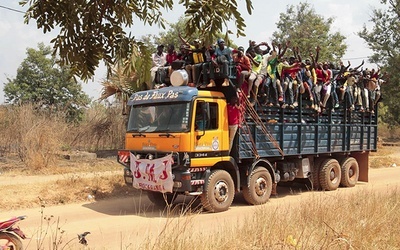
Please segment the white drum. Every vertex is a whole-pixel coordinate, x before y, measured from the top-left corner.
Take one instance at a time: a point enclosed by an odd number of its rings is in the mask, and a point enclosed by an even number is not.
[[[178,69],[180,70],[176,70],[171,73],[170,80],[171,84],[176,87],[178,86],[187,85],[188,83],[188,73],[183,69]]]

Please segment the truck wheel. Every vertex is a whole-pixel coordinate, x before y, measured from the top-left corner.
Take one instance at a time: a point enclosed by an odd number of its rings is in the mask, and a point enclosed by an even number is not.
[[[245,187],[243,187],[243,197],[249,204],[254,205],[258,205],[266,203],[269,199],[271,194],[272,188],[272,179],[270,174],[268,170],[262,167],[253,170],[249,178],[249,181]]]
[[[202,205],[205,210],[212,212],[220,212],[228,210],[234,198],[234,194],[235,192],[234,187],[234,183],[229,173],[223,170],[215,170],[211,172],[209,177],[206,181],[206,188],[200,196]]]
[[[354,187],[356,184],[358,180],[359,176],[359,167],[358,163],[356,159],[352,157],[348,157],[343,160],[340,165],[341,167],[341,186],[346,187]]]
[[[319,177],[321,188],[322,190],[331,191],[331,190],[335,190],[339,187],[341,178],[341,169],[339,164],[337,160],[333,159],[325,159],[320,166]]]
[[[173,201],[175,197],[174,198],[174,194],[168,193],[169,194],[165,193],[165,194],[159,192],[147,191],[147,195],[150,201],[155,205],[160,208],[163,208],[168,205],[172,204]]]
[[[314,165],[312,169],[313,169],[312,173],[311,174],[311,179],[310,177],[311,185],[313,190],[320,190],[321,188],[319,177],[319,173],[321,168],[321,161],[320,159],[318,160],[314,160]]]

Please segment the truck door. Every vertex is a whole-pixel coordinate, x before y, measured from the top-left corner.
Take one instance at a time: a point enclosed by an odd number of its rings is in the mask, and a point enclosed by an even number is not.
[[[212,166],[216,161],[215,157],[220,157],[224,155],[228,155],[227,145],[223,145],[225,141],[223,137],[222,120],[220,108],[216,101],[208,100],[201,100],[197,99],[195,103],[195,114],[193,126],[194,132],[194,159],[202,159],[200,164],[203,166]],[[194,163],[192,160],[192,165],[197,165],[195,160]]]

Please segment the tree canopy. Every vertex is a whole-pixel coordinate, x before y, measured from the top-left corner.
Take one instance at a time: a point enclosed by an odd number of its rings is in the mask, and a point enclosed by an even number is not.
[[[228,22],[233,20],[237,26],[236,35],[243,36],[246,25],[238,9],[237,0],[210,0],[204,1],[178,0],[161,0],[157,1],[149,0],[132,0],[112,1],[106,0],[88,1],[84,0],[66,1],[55,1],[23,0],[20,5],[30,5],[25,15],[25,23],[32,19],[36,20],[38,29],[42,29],[44,33],[59,29],[59,33],[52,41],[54,52],[59,55],[61,65],[70,65],[73,73],[83,79],[88,79],[94,75],[95,70],[99,65],[100,61],[104,61],[111,73],[111,66],[120,61],[136,63],[135,57],[139,56],[134,52],[139,50],[135,37],[126,33],[125,28],[134,26],[134,16],[146,24],[157,25],[165,28],[166,22],[163,18],[162,10],[173,10],[174,3],[178,2],[186,8],[185,15],[188,19],[184,32],[189,36],[194,33],[200,31],[206,41],[210,41],[215,34],[232,31],[226,30]],[[251,0],[246,0],[247,12],[251,14],[253,8]]]
[[[400,97],[399,87],[400,83],[400,0],[382,0],[381,3],[387,8],[383,9],[374,9],[370,20],[373,24],[370,31],[365,25],[358,35],[365,40],[369,47],[374,53],[370,59],[371,62],[376,63],[383,69],[380,70],[388,73],[383,77],[387,82],[382,87],[383,99],[383,103],[387,108],[387,112],[382,116],[384,121],[391,125],[399,125],[400,123]]]
[[[6,102],[17,104],[32,103],[46,109],[66,111],[70,119],[75,119],[79,117],[80,112],[80,108],[90,103],[89,97],[82,91],[81,85],[76,82],[67,66],[59,67],[56,63],[56,58],[51,56],[51,48],[40,43],[37,50],[30,48],[27,49],[27,56],[23,61],[17,71],[16,79],[7,79],[8,81],[4,87],[4,91],[6,98]]]
[[[325,18],[317,14],[312,6],[306,2],[296,6],[292,5],[288,5],[286,12],[280,13],[280,19],[277,23],[277,30],[273,34],[273,38],[279,43],[283,44],[287,41],[290,41],[292,46],[298,47],[303,56],[307,56],[311,53],[315,53],[315,49],[318,45],[321,49],[319,55],[320,61],[328,61],[332,62],[340,59],[344,54],[348,46],[344,43],[345,37],[338,32],[331,33],[331,26],[334,20],[333,18]]]

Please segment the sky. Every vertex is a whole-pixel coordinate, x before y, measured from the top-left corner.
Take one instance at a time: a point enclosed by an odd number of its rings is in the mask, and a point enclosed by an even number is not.
[[[5,100],[3,88],[8,78],[13,80],[16,76],[18,67],[26,57],[26,48],[37,48],[37,44],[42,42],[46,45],[52,46],[49,41],[57,35],[55,32],[44,34],[42,30],[38,30],[36,26],[35,20],[31,20],[29,24],[24,24],[23,13],[10,10],[9,8],[20,11],[25,11],[26,7],[19,6],[18,1],[0,0],[0,104],[4,104]],[[347,52],[342,59],[345,62],[350,61],[353,66],[359,65],[364,58],[366,62],[365,67],[372,68],[377,66],[368,63],[367,59],[372,53],[363,40],[356,33],[361,30],[364,24],[369,28],[373,24],[369,22],[373,9],[378,8],[385,8],[380,4],[380,0],[363,0],[359,1],[343,0],[317,0],[313,1],[308,1],[318,14],[326,19],[332,16],[335,20],[331,27],[331,32],[338,32],[347,37],[345,42],[348,46]],[[248,15],[245,6],[244,1],[240,0],[238,8],[245,20],[247,26],[245,30],[246,36],[239,38],[232,37],[235,44],[239,45],[247,46],[249,39],[259,42],[265,41],[270,43],[272,34],[276,29],[276,24],[279,20],[279,14],[286,11],[288,5],[295,5],[306,1],[288,0],[273,1],[269,0],[252,0],[254,9],[252,15]],[[105,78],[106,74],[104,66],[100,66],[92,79],[87,82],[82,82],[83,89],[92,99],[96,99],[100,96],[101,90],[101,83]],[[163,30],[155,25],[151,27],[143,24],[137,19],[134,25],[128,30],[137,37],[145,36],[151,34],[158,34]],[[181,6],[175,5],[173,11],[166,11],[164,16],[167,21],[171,23],[177,22],[179,17],[183,15],[185,9]]]

